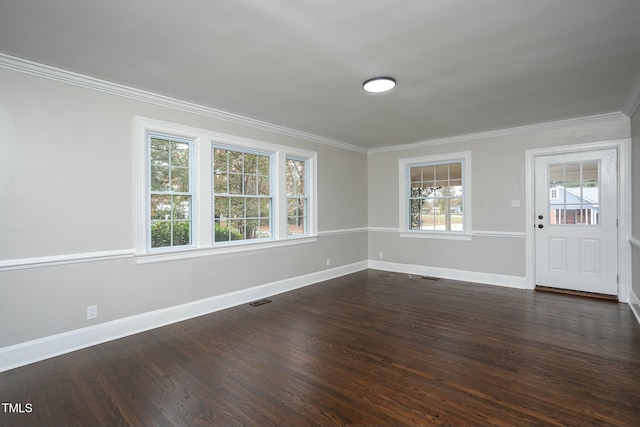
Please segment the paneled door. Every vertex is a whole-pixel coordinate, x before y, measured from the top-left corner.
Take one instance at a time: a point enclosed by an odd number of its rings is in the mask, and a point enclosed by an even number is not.
[[[617,148],[601,150],[539,156],[535,158],[535,279],[536,285],[613,295],[618,295],[617,270],[618,261],[617,246]]]

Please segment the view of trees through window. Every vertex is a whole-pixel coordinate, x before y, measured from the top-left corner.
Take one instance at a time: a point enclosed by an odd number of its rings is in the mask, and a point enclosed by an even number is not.
[[[287,221],[288,225],[287,230],[288,235],[297,235],[306,234],[307,230],[307,205],[308,207],[306,184],[306,160],[287,159],[286,164],[286,178],[287,200]]]
[[[271,183],[271,155],[249,152],[213,146],[213,191],[215,242],[268,238],[272,237],[272,206]]]
[[[187,245],[191,244],[192,232],[191,210],[192,200],[190,180],[190,143],[186,141],[176,140],[159,136],[150,136],[149,146],[150,154],[150,205],[151,227],[151,248]]]
[[[215,253],[235,252],[273,245],[278,246],[300,243],[300,238],[315,238],[317,228],[315,222],[316,202],[315,175],[317,152],[222,134],[137,117],[136,122],[136,213],[136,252],[171,257],[178,253],[186,254],[195,249],[214,249]]]
[[[409,201],[410,209],[409,214],[410,218],[409,229],[414,230],[445,231],[463,231],[463,197],[462,174],[462,162],[453,163],[410,166],[410,190]]]

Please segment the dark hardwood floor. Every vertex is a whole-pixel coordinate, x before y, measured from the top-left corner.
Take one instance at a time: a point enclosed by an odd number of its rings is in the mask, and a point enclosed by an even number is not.
[[[255,307],[248,304],[85,349],[0,374],[0,401],[32,405],[31,413],[13,414],[0,412],[1,426],[310,426],[314,425],[391,426],[545,426],[640,426],[640,328],[627,305],[607,301],[442,280],[432,281],[416,276],[367,270],[270,298],[272,302]]]

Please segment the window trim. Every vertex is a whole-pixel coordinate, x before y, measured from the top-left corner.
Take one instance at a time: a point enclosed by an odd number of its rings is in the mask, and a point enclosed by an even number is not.
[[[400,237],[445,239],[460,240],[471,240],[472,238],[471,175],[471,151],[463,151],[465,152],[446,153],[442,154],[399,159],[399,229]],[[463,231],[419,230],[410,230],[409,225],[408,217],[409,209],[410,168],[416,166],[428,164],[434,165],[454,163],[457,162],[462,162],[463,212]]]
[[[218,254],[257,250],[316,241],[318,233],[317,220],[317,153],[313,151],[256,140],[142,117],[134,117],[134,175],[135,187],[134,191],[135,203],[135,255],[138,262],[157,262]],[[263,153],[267,152],[272,153],[274,161],[272,166],[273,212],[273,238],[256,239],[227,242],[213,242],[214,227],[213,218],[213,190],[212,149],[214,145]],[[150,219],[148,198],[150,193],[149,158],[147,147],[147,137],[150,133],[193,141],[191,176],[193,180],[192,245],[157,248],[151,248],[148,240]],[[287,223],[286,171],[284,167],[287,157],[307,160],[308,172],[309,227],[306,234],[287,236],[286,221]]]
[[[285,190],[284,197],[286,200],[286,207],[285,216],[287,219],[286,230],[287,238],[292,239],[307,237],[310,233],[309,229],[310,223],[309,219],[311,214],[310,209],[310,184],[309,172],[312,163],[311,159],[294,155],[287,154],[284,160],[285,162]],[[304,162],[304,195],[291,197],[286,193],[286,163],[290,160]],[[288,200],[296,198],[301,198],[305,200],[306,204],[305,214],[304,233],[296,234],[289,234],[288,229]]]

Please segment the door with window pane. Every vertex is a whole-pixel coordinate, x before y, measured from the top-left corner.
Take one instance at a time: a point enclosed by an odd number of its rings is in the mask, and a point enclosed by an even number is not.
[[[535,205],[535,257],[537,285],[612,295],[618,295],[617,274],[617,149],[595,151],[537,157],[535,161],[536,186]]]

